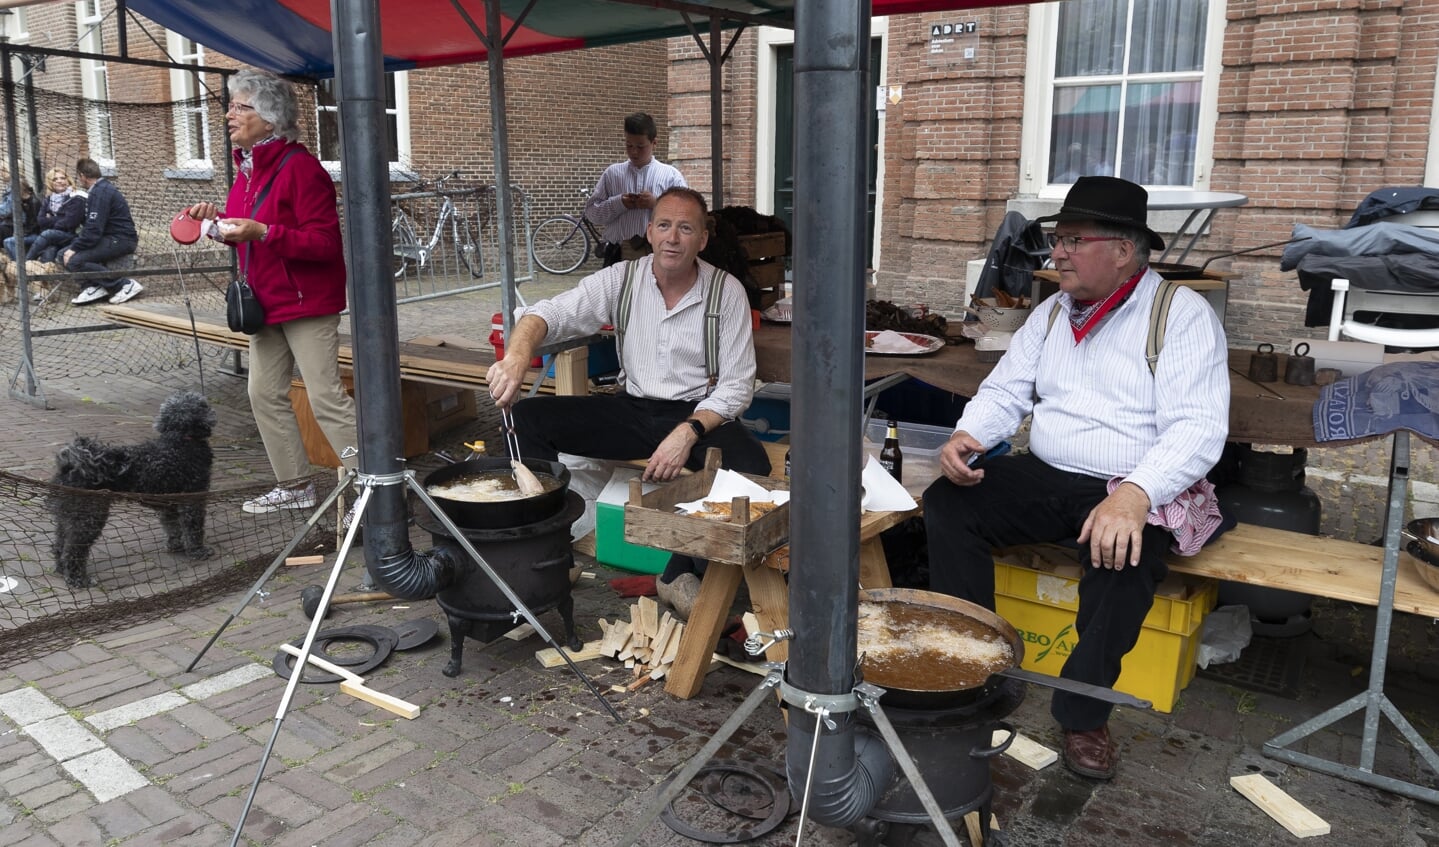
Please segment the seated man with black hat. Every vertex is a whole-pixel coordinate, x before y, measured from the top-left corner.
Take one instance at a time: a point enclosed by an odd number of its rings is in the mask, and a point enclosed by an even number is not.
[[[942,476],[924,494],[931,588],[994,609],[994,547],[1078,539],[1081,567],[1075,646],[1060,676],[1111,688],[1119,677],[1123,657],[1135,646],[1157,587],[1167,574],[1164,555],[1177,536],[1196,547],[1214,528],[1171,534],[1174,510],[1161,509],[1208,484],[1203,479],[1221,453],[1227,435],[1229,396],[1226,341],[1218,316],[1198,293],[1177,287],[1166,316],[1152,308],[1163,281],[1149,265],[1150,251],[1163,248],[1163,240],[1147,226],[1147,192],[1139,185],[1114,177],[1082,177],[1072,186],[1059,213],[1038,220],[1056,223],[1048,238],[1061,291],[1039,304],[966,408],[941,453]],[[1050,710],[1064,731],[1064,761],[1071,770],[1094,779],[1112,778],[1120,757],[1108,731],[1110,704],[1057,689]],[[1013,433],[1032,414],[1028,453],[998,457],[977,468],[968,463]],[[1153,363],[1147,354],[1148,334],[1156,321],[1163,321],[1163,342]]]

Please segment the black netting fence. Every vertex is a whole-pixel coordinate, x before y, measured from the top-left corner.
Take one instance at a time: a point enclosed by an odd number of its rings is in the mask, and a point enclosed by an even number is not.
[[[305,525],[309,511],[284,510],[258,515],[242,512],[240,504],[271,489],[273,482],[194,495],[146,495],[74,489],[0,472],[0,498],[6,505],[0,521],[0,668],[55,650],[55,643],[115,629],[128,623],[161,618],[168,612],[189,607],[251,583]],[[296,555],[334,549],[335,521],[327,518],[317,522],[297,548]],[[168,523],[194,520],[202,525],[204,550],[186,551],[167,528]],[[333,474],[317,474],[311,481],[323,491],[334,488]],[[57,555],[69,564],[57,565]]]

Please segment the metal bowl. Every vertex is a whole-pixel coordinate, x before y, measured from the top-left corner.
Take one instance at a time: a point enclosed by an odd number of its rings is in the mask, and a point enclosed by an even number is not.
[[[1403,532],[1404,537],[1408,539],[1406,550],[1416,561],[1416,567],[1424,581],[1439,592],[1439,518],[1424,518],[1410,521]]]
[[[977,314],[986,327],[993,331],[1000,332],[1015,332],[1025,323],[1031,312],[1032,308],[1024,308],[1004,307],[1000,306],[992,299],[980,298],[978,302]]]

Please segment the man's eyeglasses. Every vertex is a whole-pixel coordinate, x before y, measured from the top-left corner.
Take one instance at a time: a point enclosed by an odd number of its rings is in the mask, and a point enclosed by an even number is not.
[[[1051,233],[1045,235],[1048,246],[1052,249],[1062,244],[1066,253],[1075,253],[1082,244],[1090,242],[1124,241],[1129,239],[1121,237],[1111,237],[1068,235],[1062,236]]]
[[[256,111],[254,107],[248,104],[236,102],[232,101],[229,105],[227,112],[242,114]]]

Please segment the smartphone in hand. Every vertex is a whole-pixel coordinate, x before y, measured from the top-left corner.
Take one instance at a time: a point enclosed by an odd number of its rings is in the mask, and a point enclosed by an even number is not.
[[[985,452],[977,452],[972,454],[967,461],[968,468],[978,468],[992,458],[1006,454],[1011,450],[1011,444],[1007,441],[1001,441]]]

